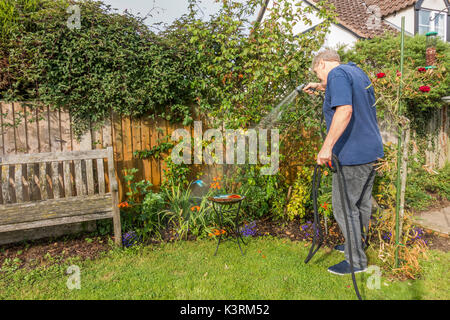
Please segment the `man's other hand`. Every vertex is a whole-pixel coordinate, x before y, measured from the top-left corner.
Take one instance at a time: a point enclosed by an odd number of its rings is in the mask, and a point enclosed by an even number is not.
[[[324,145],[321,149],[317,156],[317,164],[321,165],[325,165],[331,161],[332,159],[332,148]]]
[[[313,82],[309,83],[301,90],[309,94],[313,94],[313,90],[310,89],[313,89],[323,91],[325,91],[325,87],[320,83],[316,83]]]

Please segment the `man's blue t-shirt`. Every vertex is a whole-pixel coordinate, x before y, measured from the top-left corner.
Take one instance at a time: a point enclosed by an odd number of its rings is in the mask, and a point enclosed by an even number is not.
[[[338,140],[333,148],[333,152],[338,158],[342,165],[354,165],[365,164],[376,160],[384,156],[382,141],[377,121],[374,90],[370,80],[363,70],[356,66],[352,61],[347,64],[342,64],[332,69],[328,75],[323,110],[328,132],[335,112],[335,106],[351,105],[353,110],[350,122],[340,138]]]

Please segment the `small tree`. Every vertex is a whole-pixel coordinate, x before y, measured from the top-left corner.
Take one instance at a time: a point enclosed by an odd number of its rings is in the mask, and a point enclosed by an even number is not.
[[[313,24],[307,15],[313,12],[313,8],[301,6],[302,1],[281,0],[273,3],[272,7],[267,9],[265,17],[260,24],[256,25],[249,19],[263,2],[262,0],[250,0],[243,3],[236,1],[223,1],[218,13],[214,14],[209,21],[203,21],[197,18],[195,8],[196,0],[191,0],[191,13],[179,20],[166,32],[167,36],[180,46],[185,53],[185,58],[189,60],[192,93],[199,109],[207,114],[213,119],[219,119],[231,127],[245,127],[260,120],[263,115],[273,107],[280,98],[304,80],[308,75],[312,52],[320,48],[330,25],[334,18],[333,8],[322,1],[317,4],[319,10],[316,15],[325,21],[309,33],[297,34],[293,30],[297,23]]]

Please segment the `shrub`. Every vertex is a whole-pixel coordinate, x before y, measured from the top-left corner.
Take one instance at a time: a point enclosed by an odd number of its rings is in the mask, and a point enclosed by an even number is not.
[[[5,89],[0,91],[0,99],[42,102],[57,108],[68,108],[72,115],[76,133],[80,134],[89,124],[101,122],[113,110],[122,115],[138,116],[147,113],[154,116],[159,115],[169,120],[190,122],[189,108],[186,102],[189,84],[183,56],[176,45],[170,46],[147,27],[142,19],[129,14],[116,14],[110,7],[95,1],[82,1],[72,2],[60,0],[58,1],[40,1],[36,11],[31,16],[20,10],[21,1],[15,2],[15,7],[18,11],[16,28],[10,28],[11,36],[0,47],[0,51],[5,53],[9,61],[9,69],[0,71],[9,73],[11,81]],[[75,3],[80,7],[81,17],[81,29],[69,29],[66,25],[69,15],[65,11],[70,3]]]
[[[260,165],[243,165],[238,167],[237,167],[233,175],[227,178],[226,184],[228,190],[235,192],[246,197],[245,201],[242,202],[241,208],[248,218],[260,219],[271,214],[271,208],[278,206],[284,207],[280,201],[286,192],[286,189],[283,176],[278,172],[273,175],[260,175]]]
[[[423,133],[424,125],[428,120],[433,109],[440,108],[443,104],[441,97],[446,96],[450,89],[450,78],[446,75],[450,67],[450,44],[439,39],[436,46],[437,58],[436,68],[425,71],[426,61],[426,38],[422,35],[416,35],[412,37],[405,37],[404,68],[403,73],[402,98],[405,108],[404,113],[411,121],[412,126],[419,133]],[[345,51],[344,47],[339,48],[339,52],[343,61],[353,61],[368,74],[372,81],[377,99],[377,108],[379,117],[386,116],[397,124],[400,120],[397,108],[397,93],[400,82],[399,72],[400,60],[400,36],[386,32],[385,36],[356,42],[354,50]],[[426,85],[432,89],[428,92],[422,92],[420,88]],[[383,77],[377,78],[378,73],[384,73]]]
[[[296,217],[303,218],[306,213],[306,209],[311,206],[311,197],[312,171],[309,167],[302,167],[297,174],[297,178],[293,186],[292,193],[291,197],[287,206],[286,219],[292,220]]]

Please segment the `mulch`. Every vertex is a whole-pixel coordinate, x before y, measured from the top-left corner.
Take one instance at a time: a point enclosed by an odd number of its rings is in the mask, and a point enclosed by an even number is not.
[[[70,258],[76,257],[82,260],[98,258],[102,253],[111,250],[112,236],[97,236],[85,233],[72,236],[67,236],[54,239],[44,239],[5,245],[0,246],[0,268],[13,266],[17,269],[21,268],[32,269],[40,266],[44,266],[59,263],[63,263]],[[267,219],[255,221],[255,225],[253,229],[255,237],[268,235],[280,238],[288,238],[293,241],[311,241],[313,234],[312,221],[301,222],[300,220],[294,220],[287,223],[281,223]],[[429,248],[441,250],[446,252],[450,251],[450,242],[447,235],[440,235],[434,232],[427,231],[425,235]],[[336,223],[332,223],[328,228],[328,235],[324,235],[324,247],[332,248],[337,244],[342,244],[344,240]],[[165,230],[163,233],[163,242],[177,241],[173,230]],[[189,236],[186,240],[195,240],[195,237]],[[153,240],[148,243],[158,243],[158,241]]]
[[[62,237],[54,239],[43,239],[13,244],[9,244],[0,246],[0,268],[3,268],[4,262],[8,267],[32,269],[41,266],[45,266],[57,263],[63,263],[70,258],[77,257],[82,260],[93,259],[99,257],[101,253],[110,250],[111,246],[107,243],[110,236],[98,236],[92,237],[87,234],[79,234],[69,237]]]

